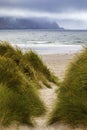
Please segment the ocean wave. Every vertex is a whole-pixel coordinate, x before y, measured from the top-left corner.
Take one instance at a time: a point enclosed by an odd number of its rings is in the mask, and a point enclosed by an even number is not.
[[[81,50],[82,48],[82,46],[80,45],[57,45],[49,44],[51,45],[45,44],[38,44],[40,45],[36,44],[38,45],[32,44],[25,44],[27,45],[23,44],[12,44],[13,46],[17,46],[21,48],[21,49],[25,51],[28,50],[32,50],[36,51],[41,54],[53,54],[68,53],[75,53]]]

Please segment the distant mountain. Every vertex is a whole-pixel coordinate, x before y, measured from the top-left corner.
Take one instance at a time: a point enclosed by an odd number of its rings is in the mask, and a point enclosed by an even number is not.
[[[63,30],[63,28],[59,27],[59,25],[55,22],[51,22],[48,20],[37,18],[38,19],[32,18],[19,18],[5,17],[0,17],[0,29],[54,29]]]

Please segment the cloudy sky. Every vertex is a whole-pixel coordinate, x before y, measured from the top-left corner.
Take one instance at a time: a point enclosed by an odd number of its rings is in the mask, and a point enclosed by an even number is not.
[[[55,21],[58,22],[59,25],[67,29],[87,29],[87,0],[0,0],[0,16],[8,16],[25,17],[45,17]]]

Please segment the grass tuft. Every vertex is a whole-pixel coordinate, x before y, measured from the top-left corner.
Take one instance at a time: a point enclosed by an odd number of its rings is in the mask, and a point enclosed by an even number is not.
[[[16,48],[18,47],[14,48],[7,42],[1,42],[0,45],[0,56],[3,56],[7,58],[11,58],[16,64],[19,68],[21,72],[22,71],[29,80],[34,80],[32,81],[36,83],[38,87],[36,88],[40,88],[42,87],[41,85],[43,84],[47,86],[49,88],[51,88],[50,82],[52,82],[57,85],[59,85],[59,83],[58,79],[47,67],[43,62],[41,58],[34,52],[33,51],[29,51],[24,53],[18,48]],[[41,84],[39,83],[42,82]]]
[[[73,60],[68,69],[65,76],[64,80],[61,84],[57,93],[58,93],[57,101],[56,104],[55,108],[52,113],[49,122],[49,124],[52,124],[56,122],[60,122],[65,123],[75,128],[76,127],[86,127],[87,125],[87,48],[85,48],[81,53],[77,55],[75,59]]]
[[[22,124],[33,125],[32,118],[33,117],[40,116],[46,112],[44,111],[46,111],[43,103],[40,99],[38,95],[37,89],[34,89],[37,87],[34,87],[31,81],[27,80],[26,76],[22,73],[21,72],[16,64],[10,58],[0,57],[0,125],[3,126],[8,126],[14,123]]]
[[[59,85],[59,83],[58,79],[47,67],[43,62],[40,56],[38,56],[35,52],[31,51],[27,52],[24,54],[24,58],[29,64],[30,62],[30,64],[34,69],[37,74],[37,79],[42,80],[43,85],[45,83],[46,86],[48,87],[51,85],[47,82],[52,82],[56,84],[57,85]]]

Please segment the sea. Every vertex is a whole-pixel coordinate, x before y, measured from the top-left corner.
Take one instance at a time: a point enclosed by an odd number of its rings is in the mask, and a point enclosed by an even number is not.
[[[6,41],[10,43],[11,45],[16,47],[16,46],[20,47],[23,51],[33,50],[40,54],[52,54],[69,53],[74,53],[83,49],[84,46],[87,46],[87,31],[85,30],[60,30],[62,31],[58,30],[30,30],[26,29],[28,30],[0,30],[0,41]]]

